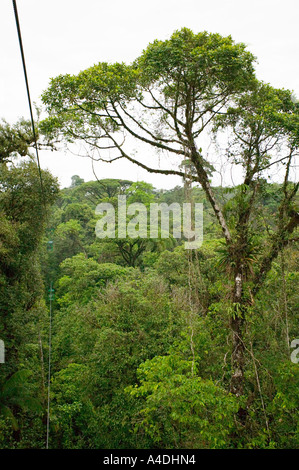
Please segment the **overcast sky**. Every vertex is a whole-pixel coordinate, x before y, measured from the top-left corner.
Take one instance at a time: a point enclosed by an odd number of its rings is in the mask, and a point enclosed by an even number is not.
[[[47,87],[50,78],[60,74],[77,72],[101,61],[113,62],[117,61],[132,62],[150,42],[156,39],[166,39],[177,29],[187,27],[196,32],[205,30],[231,36],[236,42],[245,42],[258,60],[256,67],[258,77],[274,86],[291,89],[299,96],[298,25],[299,0],[208,0],[152,0],[147,2],[138,0],[17,0],[32,101],[40,104],[40,95]],[[0,116],[12,123],[22,116],[30,118],[12,4],[12,0],[0,0],[0,41],[1,47],[0,98]],[[58,177],[62,186],[69,186],[71,175],[78,174],[86,180],[94,179],[89,160],[63,153],[41,152],[41,164],[43,168],[48,168]],[[151,175],[126,162],[109,165],[102,163],[95,166],[98,177],[125,178],[136,180],[144,179],[159,187],[169,188],[178,183],[180,179]]]

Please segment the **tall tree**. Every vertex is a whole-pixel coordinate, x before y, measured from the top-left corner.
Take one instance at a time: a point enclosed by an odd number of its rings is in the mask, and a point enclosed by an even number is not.
[[[174,162],[188,160],[196,171],[188,177],[200,183],[222,230],[226,248],[223,264],[227,266],[231,283],[230,308],[232,340],[232,362],[231,391],[239,397],[244,391],[244,343],[243,336],[246,313],[262,285],[274,259],[289,241],[299,219],[292,205],[298,187],[289,183],[289,174],[298,144],[298,105],[294,103],[290,92],[278,90],[259,83],[255,78],[253,65],[254,57],[246,49],[245,44],[236,44],[231,38],[205,32],[196,34],[185,28],[174,33],[168,41],[153,41],[132,65],[100,63],[74,76],[68,75],[55,77],[42,97],[50,116],[42,123],[43,132],[56,138],[63,138],[71,142],[82,140],[98,153],[98,158],[108,162],[124,158],[151,172],[185,177],[185,172],[171,168],[163,169],[137,159],[130,150],[132,139],[174,157]],[[244,178],[234,197],[236,212],[235,217],[230,217],[229,211],[218,201],[211,185],[210,178],[214,170],[211,162],[200,146],[207,134],[213,131],[218,134],[223,128],[230,130],[232,139],[229,143],[227,155],[232,164],[242,164]],[[266,243],[256,251],[252,236],[255,229],[255,203],[260,187],[260,180],[275,163],[285,170],[281,192],[281,202],[277,223],[272,221],[274,228]]]
[[[19,431],[15,413],[28,410],[39,412],[38,399],[34,399],[33,395],[42,397],[44,388],[43,357],[39,361],[34,352],[39,345],[42,354],[42,346],[40,334],[42,319],[46,313],[43,297],[43,284],[40,266],[40,250],[46,222],[47,212],[57,195],[59,187],[56,180],[48,171],[42,171],[43,195],[41,193],[40,175],[37,166],[33,161],[24,160],[17,166],[13,157],[25,156],[30,153],[29,148],[33,142],[28,125],[22,121],[14,126],[0,126],[0,303],[0,336],[5,344],[5,364],[1,364],[0,375],[0,416],[8,418],[14,429]],[[32,374],[36,378],[34,385],[26,379]],[[18,433],[16,439],[21,438]],[[24,370],[25,364],[28,370]]]

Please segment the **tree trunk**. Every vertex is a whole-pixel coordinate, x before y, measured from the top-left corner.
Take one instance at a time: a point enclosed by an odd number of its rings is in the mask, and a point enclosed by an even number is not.
[[[243,282],[242,275],[239,271],[235,276],[235,280],[233,296],[233,313],[230,320],[230,325],[232,332],[232,365],[233,371],[231,379],[230,390],[234,395],[239,396],[243,395],[244,369],[244,354],[243,331],[244,318],[242,308],[242,284]]]

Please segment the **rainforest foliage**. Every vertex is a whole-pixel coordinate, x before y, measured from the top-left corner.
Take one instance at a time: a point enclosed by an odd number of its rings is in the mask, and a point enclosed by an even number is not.
[[[29,150],[33,142],[30,126],[23,119],[13,126],[3,122],[0,128],[0,336],[5,345],[5,363],[0,364],[0,448],[44,448],[46,438],[50,304],[52,316],[51,343],[50,448],[294,448],[298,442],[299,368],[290,343],[298,337],[298,264],[296,245],[298,238],[297,184],[293,180],[294,159],[298,152],[298,104],[289,90],[278,90],[255,79],[254,58],[243,44],[235,44],[231,37],[180,30],[167,41],[154,41],[132,65],[100,63],[74,76],[66,75],[54,78],[42,97],[49,116],[37,126],[40,145],[85,143],[95,159],[111,161],[123,158],[154,173],[182,176],[182,185],[169,190],[157,189],[145,181],[106,179],[86,182],[75,174],[69,187],[59,191],[57,181],[48,171],[42,171],[42,181]],[[126,196],[128,204],[142,203],[148,208],[151,203],[203,203],[204,239],[200,249],[186,250],[183,241],[172,234],[167,238],[97,238],[95,228],[100,216],[96,210],[98,203],[111,203],[118,219],[118,196]],[[216,170],[208,149],[212,144],[230,166],[239,168],[239,183],[233,186],[212,186],[211,179]],[[131,146],[137,142],[181,162],[166,169],[137,157]]]
[[[244,396],[237,398],[229,392],[231,369],[229,279],[225,264],[222,232],[213,221],[212,209],[199,186],[192,189],[193,200],[204,203],[205,225],[203,246],[198,250],[185,250],[181,240],[171,239],[154,241],[138,239],[145,244],[133,262],[129,262],[122,250],[137,250],[134,238],[119,246],[117,239],[101,240],[95,237],[95,208],[99,201],[115,203],[118,193],[143,200],[148,197],[157,202],[185,201],[184,187],[165,191],[157,190],[148,184],[113,179],[87,182],[74,177],[72,186],[61,191],[52,208],[47,224],[37,225],[34,209],[43,213],[39,204],[37,171],[30,163],[15,169],[2,169],[1,185],[5,187],[0,196],[5,212],[1,220],[1,335],[7,348],[5,364],[1,364],[1,447],[45,447],[45,433],[49,314],[49,289],[52,281],[55,292],[53,303],[51,411],[51,448],[228,448],[291,447],[296,445],[298,394],[298,365],[291,362],[289,343],[296,335],[296,312],[298,272],[295,249],[291,243],[275,261],[264,286],[247,315],[245,362],[246,377]],[[256,207],[259,219],[266,220],[277,210],[279,185],[264,183]],[[238,196],[222,188],[214,188],[216,195],[230,206]],[[239,407],[246,407],[248,414],[244,428],[234,419]],[[48,174],[49,189],[54,196],[57,187]],[[16,199],[22,202],[22,212],[16,203]]]

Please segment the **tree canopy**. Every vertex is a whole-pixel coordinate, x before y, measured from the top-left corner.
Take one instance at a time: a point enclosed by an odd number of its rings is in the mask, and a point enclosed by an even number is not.
[[[4,341],[6,362],[0,365],[0,448],[44,448],[48,429],[50,448],[126,449],[291,448],[298,445],[298,349],[292,352],[298,321],[298,267],[296,248],[298,233],[297,185],[293,178],[294,160],[298,153],[298,104],[291,91],[277,89],[256,79],[253,56],[245,46],[219,34],[197,33],[184,27],[165,40],[152,42],[132,64],[101,62],[75,75],[61,75],[52,79],[42,98],[49,115],[37,125],[39,144],[84,142],[91,159],[111,162],[123,158],[153,173],[182,176],[182,186],[160,191],[148,182],[109,178],[86,181],[74,174],[70,186],[59,191],[57,181],[48,171],[42,171],[43,199],[38,170],[29,150],[33,143],[29,124],[22,120],[14,125],[0,125],[0,339]],[[202,204],[204,209],[204,240],[198,249],[185,249],[184,241],[170,228],[168,240],[162,237],[162,226],[157,238],[143,238],[128,230],[123,238],[96,237],[96,227],[105,219],[97,204],[110,205],[117,221],[119,195],[132,207],[179,203]],[[218,171],[223,180],[227,169],[238,169],[236,185],[214,185],[213,178]],[[134,214],[126,212],[126,221],[135,225]],[[153,152],[165,157],[161,168]],[[51,381],[46,380],[49,361]],[[47,387],[50,401],[48,417]]]
[[[236,395],[242,395],[244,378],[243,363],[244,345],[242,341],[242,331],[247,307],[253,301],[248,299],[247,288],[252,298],[257,293],[271,267],[272,262],[288,242],[299,221],[299,217],[292,204],[299,185],[288,182],[294,157],[298,154],[299,107],[288,90],[278,90],[257,80],[254,69],[254,58],[242,43],[235,43],[232,38],[206,32],[195,34],[186,27],[172,34],[169,40],[152,42],[131,65],[100,63],[74,76],[62,75],[53,79],[42,97],[50,116],[42,123],[42,131],[56,139],[62,138],[69,142],[84,141],[97,153],[99,159],[108,161],[107,150],[116,152],[110,161],[124,158],[152,172],[168,175],[174,174],[200,183],[222,230],[226,245],[226,258],[233,285],[231,289],[232,312],[231,327],[233,334],[233,361],[236,369],[232,376],[231,389]],[[228,135],[226,158],[235,165],[241,165],[243,169],[243,181],[235,197],[236,204],[234,218],[225,213],[225,207],[218,202],[209,180],[215,169],[200,145],[204,134],[219,136],[225,130]],[[252,238],[256,225],[253,213],[261,179],[273,165],[279,165],[284,170],[281,201],[278,218],[274,223],[274,232],[254,257]],[[181,162],[189,161],[193,168],[189,173],[180,169],[167,169],[153,168],[149,162],[141,162],[132,155],[125,140],[129,137],[160,151],[165,151],[180,158]],[[249,269],[249,261],[255,264],[255,272]]]

